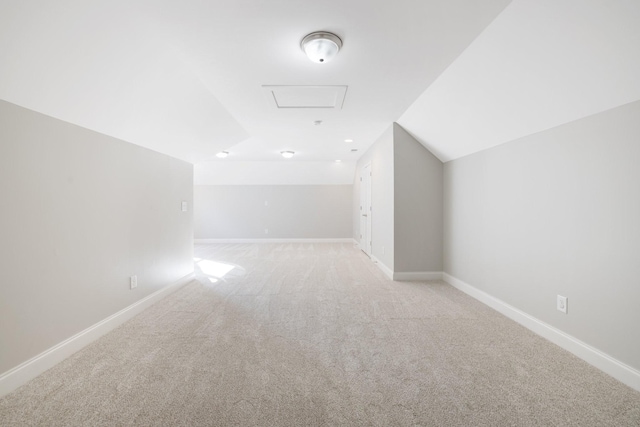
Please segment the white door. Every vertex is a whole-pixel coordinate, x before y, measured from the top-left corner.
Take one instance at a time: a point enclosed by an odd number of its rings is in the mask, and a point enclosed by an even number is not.
[[[369,163],[362,168],[360,178],[361,182],[360,189],[360,247],[367,255],[371,256],[372,245],[371,236],[371,216],[372,212],[371,203],[371,164]]]

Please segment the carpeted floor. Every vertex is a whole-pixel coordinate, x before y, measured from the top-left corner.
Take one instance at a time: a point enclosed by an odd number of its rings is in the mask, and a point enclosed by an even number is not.
[[[391,282],[353,244],[215,244],[196,247],[198,278],[109,334],[11,394],[0,400],[0,425],[85,426],[151,425],[179,426],[640,426],[640,394],[448,285],[442,282]]]

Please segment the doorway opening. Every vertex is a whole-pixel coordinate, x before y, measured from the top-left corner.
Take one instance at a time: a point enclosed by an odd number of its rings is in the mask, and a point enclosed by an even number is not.
[[[371,171],[371,164],[369,163],[362,168],[360,176],[360,247],[363,252],[371,258],[372,245],[371,230],[372,211],[371,202],[371,180],[372,176]]]

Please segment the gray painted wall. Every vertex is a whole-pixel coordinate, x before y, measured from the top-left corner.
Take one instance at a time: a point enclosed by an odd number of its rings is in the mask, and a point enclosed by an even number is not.
[[[278,238],[350,238],[352,234],[351,212],[352,208],[352,185],[253,185],[205,186],[197,185],[194,192],[195,202],[195,239]]]
[[[446,272],[640,370],[640,308],[640,141],[640,101],[627,105],[447,163],[444,169],[445,205],[444,264]],[[556,294],[569,297],[569,313],[565,315],[556,310]]]
[[[443,163],[417,141],[398,124],[394,124],[394,225],[395,229],[394,242],[395,259],[394,272],[441,272],[443,267],[442,259],[443,243]]]
[[[192,203],[192,166],[185,162],[0,101],[0,374],[10,369],[193,271],[193,222],[191,212],[181,212],[181,200]],[[129,275],[138,275],[138,288],[129,290]]]
[[[353,189],[353,195],[357,208],[353,210],[354,237],[359,243],[360,227],[360,213],[359,209],[360,191],[360,175],[362,169],[367,163],[371,163],[372,185],[372,255],[393,271],[394,267],[394,162],[393,126],[390,126],[359,160],[357,164]]]

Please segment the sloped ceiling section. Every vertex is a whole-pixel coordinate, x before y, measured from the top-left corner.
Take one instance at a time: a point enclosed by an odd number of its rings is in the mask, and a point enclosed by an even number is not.
[[[448,161],[640,99],[640,2],[636,0],[538,0],[534,1],[522,0],[511,3],[496,19],[407,110],[397,122],[443,161]]]
[[[298,0],[261,1],[139,0],[84,1],[68,0],[3,0],[0,4],[0,99],[194,163],[205,161],[215,168],[215,153],[225,149],[232,153],[225,161],[281,161],[279,151],[295,150],[295,161],[356,161],[390,124],[395,120],[442,160],[447,161],[622,105],[640,99],[640,0],[487,0],[480,2],[473,0],[325,0],[316,8]],[[263,86],[348,86],[342,108],[274,108],[265,100]],[[316,64],[306,59],[298,44],[303,36],[316,30],[332,30],[343,38],[344,48],[331,63]]]
[[[281,161],[280,150],[296,150],[294,161],[354,161],[376,140],[508,4],[510,0],[324,0],[315,4],[298,0],[263,1],[259,0],[120,0],[98,1],[58,0],[4,0],[0,2],[0,99],[194,163],[205,161],[216,163],[215,153],[225,149],[232,153],[225,161]],[[264,100],[264,85],[348,86],[342,108],[275,109]],[[334,60],[323,65],[310,62],[298,46],[305,34],[320,30],[332,31],[343,37],[344,47]],[[323,120],[322,126],[314,126],[314,120]]]
[[[509,0],[420,0],[323,0],[313,5],[308,2],[296,0],[263,1],[240,0],[232,2],[199,2],[197,8],[185,6],[184,2],[176,2],[172,8],[155,8],[151,13],[165,27],[180,28],[180,50],[209,89],[248,132],[252,138],[227,148],[232,154],[227,161],[278,160],[280,150],[296,151],[295,161],[313,161],[356,160],[409,106],[504,8]],[[274,109],[265,99],[262,88],[269,85],[348,86],[342,108]],[[301,50],[300,41],[306,34],[319,30],[333,31],[343,39],[343,47],[335,59],[325,64],[312,63]],[[322,126],[313,125],[316,120],[322,120]],[[350,148],[358,148],[359,152],[351,153]],[[355,141],[347,146],[346,139]]]
[[[0,10],[0,98],[36,111],[191,162],[213,155],[230,142],[240,142],[249,135],[199,80],[196,73],[177,57],[171,47],[149,21],[142,19],[141,2],[13,1],[3,1]]]

